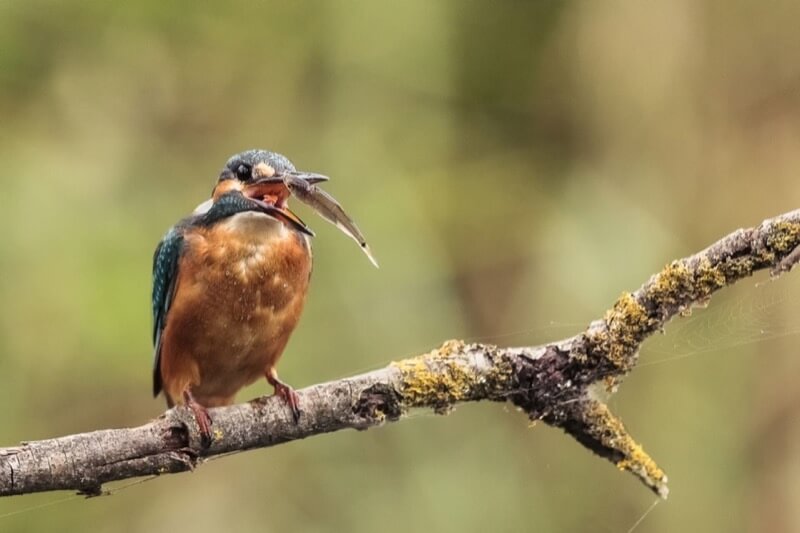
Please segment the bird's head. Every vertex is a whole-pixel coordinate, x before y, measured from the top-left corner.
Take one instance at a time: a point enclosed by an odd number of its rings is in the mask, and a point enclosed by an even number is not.
[[[326,176],[314,173],[297,171],[289,159],[280,154],[264,150],[249,150],[233,156],[226,162],[212,193],[212,198],[197,207],[193,214],[197,216],[202,216],[209,212],[218,200],[231,194],[240,195],[252,201],[258,208],[257,210],[282,220],[307,235],[314,235],[301,219],[288,208],[288,200],[291,194],[310,206],[321,216],[338,227],[342,231],[356,241],[374,265],[378,266],[361,232],[353,221],[334,198],[315,184],[329,180]]]
[[[209,210],[215,201],[224,195],[232,192],[239,193],[246,197],[266,204],[275,208],[287,218],[304,226],[302,222],[288,207],[290,191],[286,184],[287,177],[301,178],[311,184],[327,181],[328,177],[319,174],[297,171],[291,161],[279,153],[264,150],[254,149],[234,155],[227,161],[220,174],[210,199],[197,207],[194,214],[201,214]]]
[[[248,198],[259,200],[281,209],[287,209],[287,202],[291,193],[285,183],[285,177],[290,176],[298,177],[312,184],[328,180],[328,177],[319,174],[297,171],[291,161],[281,154],[264,150],[249,150],[233,156],[226,163],[220,175],[212,195],[214,200],[226,193],[232,191],[238,191]]]

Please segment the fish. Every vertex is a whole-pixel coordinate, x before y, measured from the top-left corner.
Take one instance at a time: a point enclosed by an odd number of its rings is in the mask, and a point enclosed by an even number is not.
[[[379,265],[364,236],[354,221],[347,214],[339,203],[328,193],[314,183],[327,180],[327,178],[320,175],[299,173],[287,173],[282,176],[285,185],[293,196],[316,211],[320,216],[337,227],[341,231],[351,238],[356,242],[372,264],[379,269]]]

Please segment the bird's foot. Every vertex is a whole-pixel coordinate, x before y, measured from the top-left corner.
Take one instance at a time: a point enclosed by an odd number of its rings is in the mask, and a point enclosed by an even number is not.
[[[293,418],[296,424],[299,420],[301,413],[299,406],[299,396],[292,387],[279,379],[274,371],[268,372],[266,377],[269,383],[274,387],[275,393],[278,396],[288,405],[292,412]]]
[[[212,420],[207,409],[196,400],[188,389],[183,393],[185,406],[192,411],[199,428],[201,440],[201,445],[204,449],[210,447],[212,440],[211,430]]]
[[[299,420],[301,412],[299,408],[299,397],[295,390],[290,385],[282,384],[275,387],[275,393],[282,398],[291,409],[294,420],[296,424]]]

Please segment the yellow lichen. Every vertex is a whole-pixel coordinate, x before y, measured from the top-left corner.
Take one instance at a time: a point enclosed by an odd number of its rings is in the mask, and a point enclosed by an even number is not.
[[[466,344],[461,340],[455,339],[451,339],[444,342],[441,347],[431,352],[430,355],[434,357],[446,357],[463,350]]]
[[[737,261],[727,261],[714,266],[709,259],[704,257],[700,260],[698,265],[691,270],[684,261],[673,261],[654,277],[646,290],[646,297],[659,306],[678,306],[683,311],[687,305],[695,301],[705,298],[718,289],[724,287],[727,283],[728,277],[740,277],[744,274],[749,274],[746,266]]]
[[[497,364],[488,372],[479,372],[462,357],[457,357],[464,353],[466,347],[462,340],[451,340],[445,342],[441,347],[423,355],[391,363],[392,367],[396,368],[402,373],[402,388],[401,393],[405,407],[431,407],[441,413],[447,412],[456,402],[467,400],[474,395],[477,386],[484,386],[491,381],[498,381],[511,375],[511,369],[501,364]]]
[[[623,293],[604,317],[608,327],[606,332],[597,332],[591,340],[603,351],[607,354],[608,360],[618,368],[623,369],[629,368],[633,362],[632,358],[640,341],[652,326],[652,320],[647,314],[646,310],[631,293]]]
[[[740,279],[747,276],[751,275],[756,267],[756,261],[751,257],[744,257],[733,260],[729,260],[722,264],[718,267],[725,272],[728,280],[733,281]],[[774,254],[771,252],[764,252],[762,259],[768,262],[774,261]]]
[[[769,249],[781,253],[785,253],[791,251],[800,244],[800,224],[786,221],[776,223],[767,238],[767,245]]]
[[[686,300],[689,293],[690,295],[694,287],[692,271],[681,261],[674,261],[668,265],[652,279],[651,283],[647,290],[647,296],[653,300],[657,305],[677,305]]]
[[[477,376],[466,370],[463,364],[454,361],[448,361],[442,353],[452,353],[453,346],[444,346],[442,352],[437,350],[425,355],[400,361],[391,364],[401,371],[403,378],[403,387],[402,394],[409,407],[431,406],[439,409],[443,409],[458,401],[465,399],[467,394],[477,381]]]
[[[612,394],[616,392],[619,384],[620,380],[617,376],[607,376],[602,379],[604,389],[608,394]]]
[[[695,275],[695,285],[697,289],[694,300],[706,297],[716,290],[723,287],[727,284],[727,276],[720,267],[713,266],[708,258],[703,258],[697,268]]]
[[[612,414],[606,405],[600,402],[593,402],[586,413],[588,425],[593,436],[598,439],[603,446],[621,454],[622,458],[616,462],[616,466],[622,470],[627,470],[637,475],[664,497],[666,496],[666,487],[667,477],[655,462],[627,432],[622,422]]]

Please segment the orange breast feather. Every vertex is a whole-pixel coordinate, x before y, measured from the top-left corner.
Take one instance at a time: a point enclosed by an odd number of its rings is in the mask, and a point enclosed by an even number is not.
[[[212,227],[188,230],[185,236],[184,252],[180,261],[176,290],[162,337],[161,370],[165,392],[170,403],[181,403],[183,391],[189,386],[196,400],[207,407],[230,404],[238,390],[266,374],[278,361],[298,321],[304,305],[311,269],[311,250],[307,237],[289,228],[281,222],[262,214],[242,213]]]

